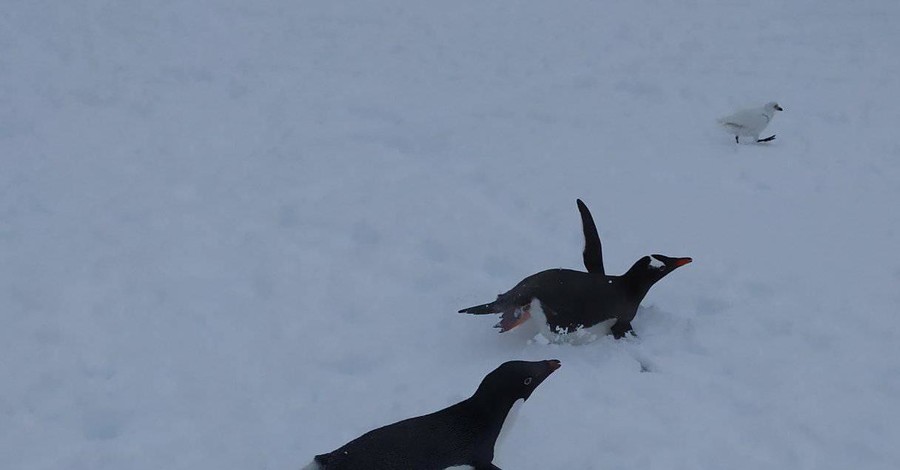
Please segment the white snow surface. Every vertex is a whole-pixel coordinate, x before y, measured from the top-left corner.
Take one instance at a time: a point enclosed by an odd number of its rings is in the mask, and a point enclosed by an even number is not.
[[[797,1],[513,2],[453,1],[33,1],[9,0],[0,15],[0,467],[17,470],[295,469],[375,427],[445,407],[470,395],[485,374],[507,359],[561,359],[563,366],[534,391],[495,458],[505,469],[896,469],[900,456],[900,153],[900,27],[900,1]],[[515,330],[499,336],[491,327],[498,318],[456,314],[457,309],[487,301],[533,272],[552,267],[581,268],[582,233],[575,200],[587,202],[600,228],[607,273],[622,273],[643,254],[658,253],[695,259],[653,287],[633,323],[639,338],[602,338],[587,344],[542,344]],[[714,123],[719,111],[774,97],[785,104],[775,143],[738,147]]]

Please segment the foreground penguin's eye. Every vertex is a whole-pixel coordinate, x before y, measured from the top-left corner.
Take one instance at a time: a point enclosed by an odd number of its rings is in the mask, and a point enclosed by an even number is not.
[[[532,377],[529,377],[524,380],[524,385],[529,385],[532,381]]]

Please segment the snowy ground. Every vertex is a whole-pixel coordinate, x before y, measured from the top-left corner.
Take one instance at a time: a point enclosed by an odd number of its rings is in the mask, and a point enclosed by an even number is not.
[[[0,467],[7,469],[294,469],[374,427],[443,407],[471,394],[483,375],[507,359],[560,359],[564,365],[526,403],[494,462],[505,469],[896,469],[900,460],[900,139],[900,2],[821,1],[484,2],[326,1],[5,1],[0,14]],[[603,239],[607,272],[623,272],[644,253],[691,256],[695,259],[652,289],[634,323],[640,339],[617,342],[608,337],[581,346],[529,344],[527,331],[496,335],[495,318],[460,315],[455,310],[486,301],[532,272],[551,267],[581,268],[581,237],[576,197],[591,206]],[[785,107],[768,129],[779,136],[771,145],[737,145],[714,125],[717,116],[772,100]]]

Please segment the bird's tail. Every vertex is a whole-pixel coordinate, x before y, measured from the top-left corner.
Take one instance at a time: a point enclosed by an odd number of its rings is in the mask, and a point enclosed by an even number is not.
[[[490,303],[484,304],[471,307],[460,310],[458,313],[464,313],[480,315],[487,314],[499,313],[499,311],[495,305],[495,301]]]

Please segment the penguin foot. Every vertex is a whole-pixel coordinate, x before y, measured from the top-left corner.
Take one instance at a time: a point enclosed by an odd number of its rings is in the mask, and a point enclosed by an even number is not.
[[[611,331],[615,339],[619,339],[623,338],[626,334],[630,334],[635,337],[637,336],[634,332],[630,323],[630,322],[617,321],[616,323],[611,326]]]
[[[775,140],[776,135],[773,135],[763,139],[757,139],[757,143],[762,143],[769,142]]]
[[[514,309],[510,309],[503,311],[500,322],[493,326],[500,329],[500,333],[508,331],[518,326],[531,318],[530,309],[530,304],[525,305]]]

